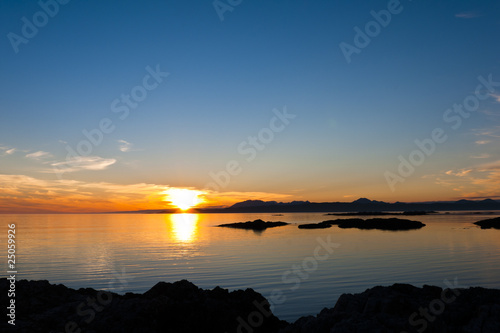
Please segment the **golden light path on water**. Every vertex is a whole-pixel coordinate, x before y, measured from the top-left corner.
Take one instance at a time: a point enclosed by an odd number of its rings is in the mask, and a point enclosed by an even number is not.
[[[183,214],[173,214],[169,215],[171,226],[172,236],[176,241],[183,243],[190,243],[196,240],[197,236],[198,228],[198,219],[199,219],[197,214],[191,214],[185,213]]]

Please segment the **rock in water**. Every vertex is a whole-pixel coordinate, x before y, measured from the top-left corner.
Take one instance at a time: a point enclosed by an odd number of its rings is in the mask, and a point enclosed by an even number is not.
[[[393,218],[374,218],[365,220],[358,218],[352,218],[350,219],[343,219],[329,220],[313,224],[304,224],[297,226],[302,229],[309,229],[328,228],[333,225],[336,225],[340,228],[345,228],[372,229],[396,231],[401,230],[407,230],[420,229],[426,225],[417,221],[413,221],[405,219]]]
[[[498,217],[496,218],[488,219],[479,221],[474,223],[475,224],[481,227],[481,229],[489,229],[491,228],[500,229],[500,217]]]
[[[241,222],[225,224],[218,225],[218,227],[225,227],[242,229],[253,230],[258,230],[258,231],[267,229],[268,228],[269,228],[288,225],[290,223],[282,222],[266,222],[260,219],[258,219],[253,221]]]

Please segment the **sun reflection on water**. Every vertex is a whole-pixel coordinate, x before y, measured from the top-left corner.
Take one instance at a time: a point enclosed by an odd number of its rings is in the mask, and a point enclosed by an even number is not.
[[[170,217],[172,236],[176,241],[183,243],[190,243],[196,240],[198,231],[198,214],[171,214]]]

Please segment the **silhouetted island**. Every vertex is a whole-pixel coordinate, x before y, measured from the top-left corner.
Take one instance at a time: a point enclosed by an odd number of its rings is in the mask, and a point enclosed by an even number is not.
[[[241,222],[225,224],[218,225],[218,227],[224,227],[235,228],[251,230],[256,230],[260,231],[265,229],[270,228],[288,225],[290,223],[282,222],[266,222],[260,219],[258,219],[253,221]]]
[[[36,333],[57,332],[134,332],[229,332],[281,333],[374,332],[475,332],[500,333],[500,290],[475,287],[466,289],[457,286],[450,282],[449,289],[431,286],[420,288],[405,284],[396,284],[386,287],[377,286],[358,294],[342,294],[333,308],[324,308],[318,315],[301,317],[292,324],[277,318],[270,309],[268,301],[260,294],[251,289],[230,291],[217,287],[211,290],[204,290],[185,280],[172,283],[160,282],[143,294],[129,293],[122,295],[106,291],[99,291],[89,288],[75,290],[61,285],[54,285],[46,281],[36,281],[18,280],[16,284],[15,327],[7,323],[7,318],[0,322],[0,332]],[[9,282],[4,277],[0,281],[0,290],[8,290]],[[1,295],[3,304],[8,304],[7,291]]]
[[[322,222],[316,223],[312,223],[302,224],[298,225],[298,228],[301,229],[320,229],[329,228],[333,225],[328,222],[330,221],[324,221]]]
[[[354,218],[352,219],[343,219],[329,220],[318,223],[304,224],[297,226],[302,229],[309,229],[328,228],[333,225],[336,225],[340,228],[347,228],[370,229],[387,230],[394,231],[405,230],[420,229],[426,225],[417,221],[413,221],[405,219],[393,218],[377,218],[362,220],[364,219]]]
[[[481,227],[481,229],[488,229],[492,228],[496,229],[500,229],[500,217],[496,217],[498,218],[486,219],[473,223]]]

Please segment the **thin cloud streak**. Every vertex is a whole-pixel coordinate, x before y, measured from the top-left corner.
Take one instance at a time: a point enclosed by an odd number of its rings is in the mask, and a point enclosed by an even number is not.
[[[456,18],[469,19],[475,18],[483,16],[481,13],[474,11],[469,11],[465,12],[461,12],[456,14],[455,15]]]
[[[89,156],[85,157],[79,156],[66,161],[50,163],[53,169],[48,169],[41,172],[47,173],[76,172],[86,170],[90,170],[94,171],[103,170],[117,162],[116,159],[107,159],[97,156]]]
[[[48,152],[42,151],[38,151],[36,152],[25,155],[26,158],[28,158],[36,160],[42,160],[45,158],[49,158],[53,155]]]
[[[131,151],[132,147],[132,145],[131,143],[126,141],[127,140],[118,140],[116,141],[120,143],[119,150],[123,152],[127,152]]]
[[[475,155],[471,156],[471,158],[476,159],[482,159],[489,158],[492,156],[489,154],[484,153],[484,154]]]

